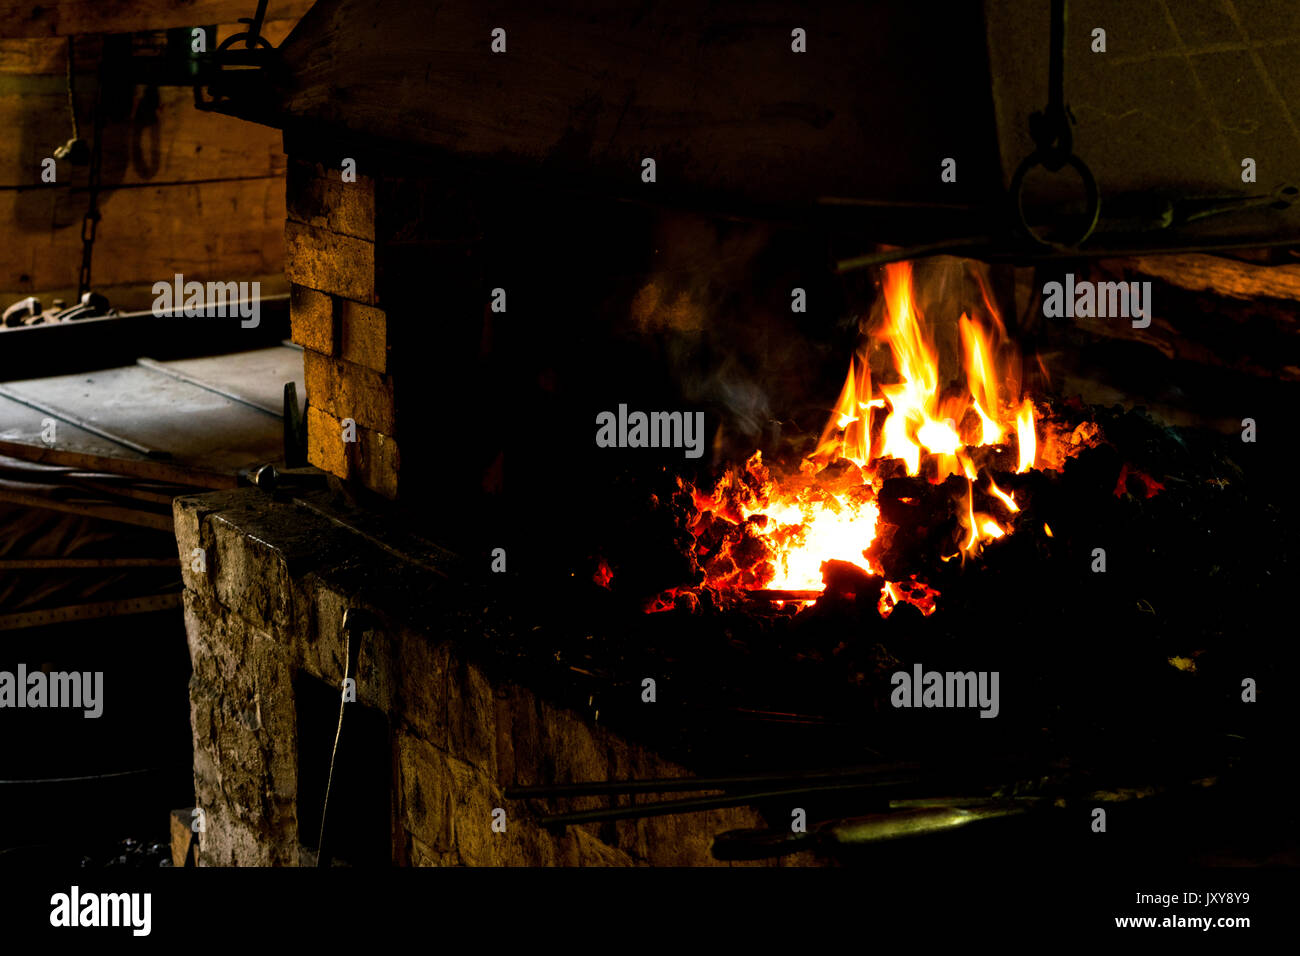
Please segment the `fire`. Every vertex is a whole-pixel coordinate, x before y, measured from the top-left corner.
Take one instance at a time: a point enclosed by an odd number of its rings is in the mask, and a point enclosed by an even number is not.
[[[1020,509],[1016,504],[1012,496],[1002,491],[990,477],[989,482],[989,491],[1003,502],[1011,513],[1017,513]]]
[[[941,375],[939,352],[916,302],[910,263],[887,266],[883,284],[883,313],[870,338],[887,346],[894,371],[873,382],[868,348],[853,355],[843,385],[813,453],[793,471],[772,470],[757,451],[742,469],[731,469],[710,494],[695,489],[697,550],[709,585],[722,588],[822,591],[822,563],[832,559],[851,563],[871,576],[884,577],[868,554],[877,536],[881,511],[876,498],[884,482],[883,463],[894,460],[889,474],[922,475],[937,484],[952,475],[965,476],[967,494],[957,517],[963,536],[949,557],[972,556],[1014,531],[1014,519],[1022,510],[1015,497],[979,473],[1000,461],[1003,469],[1021,473],[1059,461],[1066,453],[1052,445],[1052,455],[1040,462],[1037,410],[1031,397],[1020,394],[1019,356],[1005,339],[1005,329],[985,292],[986,316],[959,315],[957,326],[964,376]],[[912,602],[925,614],[933,613],[938,592],[913,576],[909,582],[883,582],[878,604],[885,617],[901,602]],[[999,516],[976,510],[977,481],[990,504]]]
[[[1016,428],[1018,437],[1019,459],[1018,473],[1026,472],[1032,467],[1035,461],[1036,449],[1036,439],[1034,427],[1034,409],[1032,401],[1026,397],[1016,416]]]

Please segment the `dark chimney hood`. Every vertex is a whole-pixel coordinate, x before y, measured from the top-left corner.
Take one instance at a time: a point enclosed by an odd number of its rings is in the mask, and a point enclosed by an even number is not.
[[[455,157],[488,172],[533,178],[541,189],[559,187],[726,214],[787,218],[828,217],[873,241],[913,245],[990,237],[959,250],[988,259],[1053,254],[1031,243],[1003,241],[1014,229],[1007,192],[1017,166],[1034,150],[1027,119],[1047,103],[1051,5],[995,0],[978,5],[924,2],[826,3],[806,12],[771,2],[526,3],[412,3],[407,0],[319,0],[260,72],[214,108],[286,130],[288,148],[305,136],[321,150],[390,150],[429,159]],[[1300,23],[1206,23],[1199,7],[1146,18],[1122,0],[1077,0],[1070,4],[1064,43],[1064,98],[1075,119],[1072,147],[1098,181],[1102,225],[1075,255],[1288,244],[1300,241],[1300,213],[1268,198],[1300,181],[1300,130],[1293,115],[1298,44],[1278,42],[1300,30]],[[1049,211],[1083,198],[1079,177],[1067,170],[1030,175],[1034,196]],[[1240,210],[1203,216],[1226,200],[1255,199]],[[642,182],[642,162],[656,162],[656,182]],[[795,30],[805,31],[807,53],[792,51]],[[505,52],[491,50],[496,29],[504,30]],[[955,161],[955,182],[940,176],[947,160]],[[1253,161],[1256,181],[1242,181],[1245,161]]]

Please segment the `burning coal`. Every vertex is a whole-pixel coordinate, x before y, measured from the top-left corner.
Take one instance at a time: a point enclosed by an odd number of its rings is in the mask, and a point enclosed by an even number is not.
[[[888,581],[873,551],[882,531],[881,488],[890,477],[921,477],[938,486],[952,475],[964,480],[965,496],[951,504],[962,532],[942,560],[974,558],[985,547],[1014,532],[1020,507],[1013,495],[996,484],[992,472],[1023,473],[1033,469],[1060,468],[1067,457],[1095,437],[1095,426],[1069,435],[1047,421],[1044,408],[1021,390],[1020,357],[986,293],[978,315],[961,314],[957,321],[962,369],[941,369],[931,330],[919,309],[910,264],[889,266],[884,276],[882,300],[862,346],[853,357],[839,395],[814,450],[795,465],[769,464],[758,451],[742,465],[730,468],[711,490],[691,489],[699,514],[691,526],[706,586],[726,590],[784,592],[793,600],[815,599],[827,584],[829,569],[875,581],[882,616],[905,600],[932,614],[938,594],[914,573],[908,581]],[[873,379],[871,359],[887,351],[885,366]]]

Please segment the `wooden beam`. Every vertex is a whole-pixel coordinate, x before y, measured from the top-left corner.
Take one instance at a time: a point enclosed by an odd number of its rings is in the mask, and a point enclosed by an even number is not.
[[[0,38],[60,36],[99,33],[124,33],[237,22],[240,17],[252,17],[256,7],[255,0],[40,0],[0,0]],[[298,18],[311,7],[314,0],[272,0],[268,7],[268,19]]]
[[[141,283],[148,285],[179,272],[198,281],[225,281],[281,271],[283,263],[284,224],[284,181],[279,176],[254,179],[108,189],[99,195],[101,217],[94,249],[92,279],[95,287]],[[0,258],[0,290],[28,294],[75,285],[82,247],[80,227],[86,201],[86,193],[62,185],[0,191],[0,219],[11,232],[6,255]]]
[[[403,144],[424,158],[440,151],[525,171],[648,202],[780,205],[804,210],[822,196],[945,202],[983,201],[999,176],[978,8],[971,4],[945,8],[943,31],[920,15],[885,5],[836,0],[798,11],[772,0],[702,4],[694,0],[653,0],[635,7],[620,0],[583,0],[570,4],[413,3],[408,0],[320,0],[280,47],[288,74],[286,93],[249,102],[247,116],[277,111],[285,124],[324,131],[326,142],[348,132],[364,145]],[[940,160],[954,156],[963,170],[955,183],[940,181]],[[792,29],[806,29],[808,53],[792,52]],[[506,53],[491,52],[492,31],[506,28]],[[646,157],[657,162],[655,183],[641,180]]]
[[[1248,300],[1263,298],[1300,301],[1300,265],[1257,265],[1219,256],[1200,254],[1171,255],[1134,257],[1126,260],[1119,260],[1114,264],[1163,281],[1183,289]]]

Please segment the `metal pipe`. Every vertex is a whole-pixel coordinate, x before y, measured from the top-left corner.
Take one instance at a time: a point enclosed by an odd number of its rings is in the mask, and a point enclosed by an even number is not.
[[[278,419],[282,417],[281,411],[235,393],[186,373],[167,366],[150,358],[144,357],[138,359],[136,364],[147,369],[164,374],[177,380],[203,389],[270,415]]]

